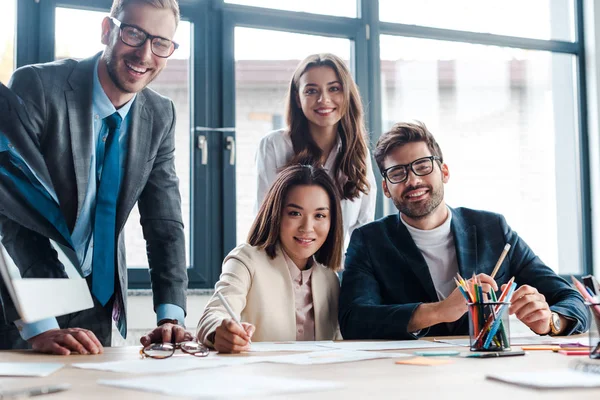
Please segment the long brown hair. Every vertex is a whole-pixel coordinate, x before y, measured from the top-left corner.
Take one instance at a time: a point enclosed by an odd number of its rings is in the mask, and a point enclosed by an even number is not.
[[[308,126],[308,121],[302,110],[297,104],[296,99],[299,94],[299,83],[301,76],[313,67],[326,66],[333,69],[341,82],[345,101],[344,109],[340,110],[342,115],[338,129],[342,144],[342,148],[334,165],[333,176],[337,178],[340,172],[349,179],[341,188],[336,178],[336,185],[343,199],[354,199],[359,197],[359,191],[368,194],[370,186],[367,177],[367,153],[367,136],[363,116],[363,109],[358,88],[355,83],[347,66],[339,57],[329,53],[312,54],[306,58],[299,64],[292,77],[288,90],[286,101],[286,119],[294,150],[294,156],[288,165],[308,161],[312,164],[317,164],[321,158],[322,151],[311,137]]]
[[[330,228],[326,240],[314,255],[316,261],[335,271],[341,267],[342,253],[344,238],[340,201],[337,189],[333,181],[324,169],[310,165],[302,165],[296,164],[287,167],[279,173],[276,179],[270,188],[261,206],[250,230],[247,241],[251,245],[264,249],[271,259],[275,258],[277,246],[280,240],[280,227],[286,199],[289,192],[294,186],[318,186],[324,189],[329,197],[330,207]]]

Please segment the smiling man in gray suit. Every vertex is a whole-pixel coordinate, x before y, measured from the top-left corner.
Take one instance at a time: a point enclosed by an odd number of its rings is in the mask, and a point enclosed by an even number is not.
[[[132,208],[137,200],[147,249],[158,327],[142,338],[142,343],[177,340],[189,337],[182,325],[185,317],[187,279],[181,203],[174,163],[175,110],[172,101],[147,88],[166,65],[167,59],[178,46],[173,40],[179,19],[177,0],[114,0],[110,16],[103,20],[101,41],[107,47],[101,54],[79,61],[69,59],[21,68],[14,72],[9,87],[21,98],[28,115],[32,137],[21,156],[26,163],[40,159],[38,155],[27,153],[34,143],[47,169],[47,187],[68,230],[64,244],[72,248],[81,274],[87,278],[94,298],[94,308],[65,316],[26,324],[16,318],[8,299],[3,295],[0,323],[0,348],[32,348],[38,351],[65,355],[74,352],[95,354],[102,352],[102,346],[110,345],[112,320],[124,337],[127,331],[126,316],[127,271],[122,230]],[[0,236],[24,278],[67,277],[45,233],[18,222],[27,220],[27,215],[18,215],[21,209],[0,204]],[[34,209],[50,221],[50,207],[32,205]],[[20,156],[5,149],[5,154],[14,161]]]

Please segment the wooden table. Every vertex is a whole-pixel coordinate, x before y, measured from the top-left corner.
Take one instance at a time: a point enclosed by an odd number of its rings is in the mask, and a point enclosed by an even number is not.
[[[396,365],[393,359],[370,360],[352,363],[306,366],[271,364],[252,364],[217,369],[231,377],[231,384],[235,385],[235,375],[239,372],[260,375],[337,381],[346,385],[342,390],[285,395],[284,398],[302,398],[336,400],[386,398],[418,400],[423,399],[500,399],[504,400],[527,399],[582,399],[600,399],[600,389],[554,390],[537,391],[484,379],[487,373],[511,371],[539,371],[564,368],[580,356],[566,356],[548,351],[530,351],[526,356],[489,359],[452,358],[453,363],[439,366],[418,366]],[[58,362],[67,364],[64,368],[45,378],[1,378],[2,390],[50,384],[67,383],[73,385],[69,391],[38,397],[42,399],[69,399],[174,398],[151,393],[113,388],[96,384],[97,379],[117,379],[142,376],[138,374],[126,374],[71,368],[71,363],[131,360],[139,358],[139,347],[106,348],[104,354],[95,356],[72,355],[67,357],[43,355],[25,351],[0,351],[0,362]],[[204,369],[179,373],[194,380],[202,379]]]

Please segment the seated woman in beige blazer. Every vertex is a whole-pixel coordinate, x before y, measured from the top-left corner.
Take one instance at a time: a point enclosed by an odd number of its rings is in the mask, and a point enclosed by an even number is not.
[[[216,295],[210,299],[197,326],[197,336],[200,341],[222,352],[238,352],[250,349],[250,339],[257,342],[264,341],[321,340],[341,339],[337,322],[339,287],[339,281],[333,267],[341,265],[343,241],[343,226],[338,192],[332,180],[324,169],[305,165],[293,165],[286,168],[280,173],[268,192],[249,233],[248,242],[233,249],[224,260],[220,278],[215,287],[226,299],[235,314],[241,317],[243,330],[230,316]]]

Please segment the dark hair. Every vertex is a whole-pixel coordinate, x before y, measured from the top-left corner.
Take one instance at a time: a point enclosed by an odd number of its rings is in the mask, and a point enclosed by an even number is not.
[[[288,89],[286,101],[286,119],[294,150],[294,156],[288,165],[295,164],[302,160],[310,159],[312,164],[318,164],[323,152],[311,137],[308,126],[308,121],[301,108],[297,104],[296,99],[299,94],[299,82],[302,75],[311,68],[325,66],[332,68],[337,75],[341,83],[345,100],[345,109],[340,110],[341,118],[338,130],[342,145],[342,149],[335,162],[332,176],[337,177],[340,172],[349,179],[343,186],[338,188],[343,199],[354,199],[359,197],[360,192],[368,194],[370,185],[367,176],[367,166],[368,158],[366,130],[364,126],[362,103],[360,97],[359,91],[348,68],[342,59],[330,53],[308,55],[298,66],[293,75]],[[335,185],[339,185],[336,179]]]
[[[251,245],[264,249],[272,260],[276,254],[276,248],[279,242],[281,220],[286,198],[290,190],[296,186],[318,186],[324,189],[328,195],[330,203],[330,228],[326,239],[321,248],[314,254],[316,261],[335,271],[341,267],[344,238],[340,199],[333,181],[324,169],[309,165],[302,165],[296,164],[287,167],[281,171],[267,193],[250,230],[247,241]]]
[[[178,25],[180,18],[180,12],[178,2],[178,0],[114,0],[110,12],[110,17],[118,18],[119,14],[124,11],[125,7],[129,4],[138,3],[144,3],[152,6],[159,9],[169,9],[172,11],[176,21],[176,25]]]
[[[396,123],[390,130],[382,135],[377,142],[374,153],[374,157],[380,171],[384,170],[384,158],[395,148],[409,143],[418,142],[425,142],[432,155],[440,158],[440,163],[443,163],[443,154],[437,142],[432,134],[427,128],[423,122],[417,121],[415,123],[405,122]]]

